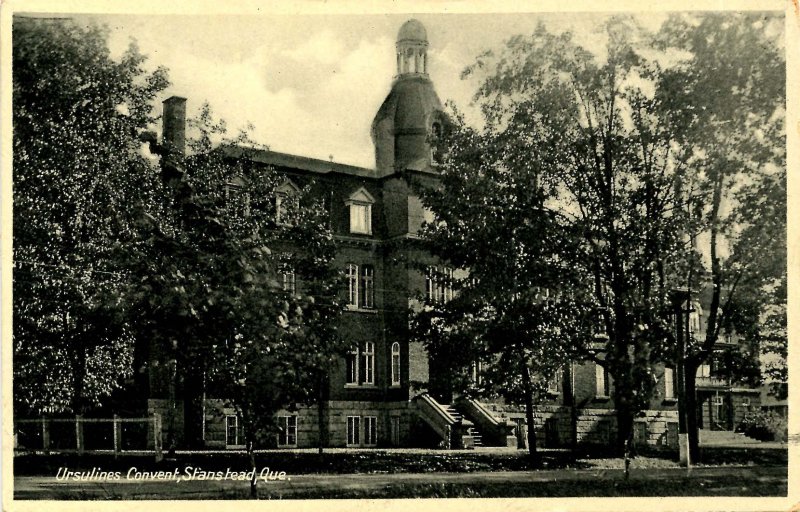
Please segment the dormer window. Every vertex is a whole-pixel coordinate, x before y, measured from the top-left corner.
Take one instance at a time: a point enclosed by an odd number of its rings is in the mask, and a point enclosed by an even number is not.
[[[285,225],[290,223],[289,213],[296,208],[300,190],[291,180],[287,179],[279,186],[275,190],[275,218],[277,224]]]
[[[350,232],[357,234],[372,234],[372,206],[375,201],[373,197],[362,187],[350,196],[346,202],[350,212]]]
[[[245,182],[241,177],[237,177],[225,184],[225,194],[226,208],[229,214],[235,219],[241,220],[249,216],[250,212],[249,209],[250,197],[249,193],[245,189]]]

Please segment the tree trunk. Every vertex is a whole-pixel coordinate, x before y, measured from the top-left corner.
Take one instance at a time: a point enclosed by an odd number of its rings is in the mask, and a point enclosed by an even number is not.
[[[618,403],[615,404],[617,412],[617,436],[615,446],[615,453],[619,456],[624,456],[626,452],[626,445],[631,437],[633,427],[634,413],[632,409],[624,403],[621,405]]]
[[[198,448],[202,447],[203,403],[204,386],[203,371],[199,367],[187,366],[184,371],[183,395],[184,417],[184,444],[190,448]]]
[[[532,387],[532,380],[530,368],[526,365],[523,372],[524,394],[527,430],[527,437],[530,461],[534,466],[538,466],[540,461],[536,447],[536,432],[534,416],[534,409]]]
[[[71,405],[74,414],[79,415],[83,414],[84,410],[84,388],[86,372],[86,352],[82,347],[78,347],[75,352],[72,366],[73,388],[72,404]]]
[[[252,476],[250,482],[250,499],[258,499],[257,486],[257,481],[258,477],[254,452],[254,444],[251,438],[252,436],[248,434],[247,447],[247,455],[249,462],[250,468],[252,472]]]
[[[697,365],[692,362],[687,362],[685,369],[685,397],[681,397],[685,399],[686,422],[688,438],[690,462],[694,463],[698,461],[700,456],[699,443],[699,428],[697,414],[696,377]]]
[[[327,387],[327,380],[328,376],[323,372],[319,375],[318,384],[317,410],[318,432],[318,451],[319,455],[323,455],[324,447],[327,446],[328,439],[327,424],[325,420],[325,411],[327,399],[327,395],[326,391]]]

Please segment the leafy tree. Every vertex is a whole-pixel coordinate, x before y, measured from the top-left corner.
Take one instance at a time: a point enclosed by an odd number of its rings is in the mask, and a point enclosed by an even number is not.
[[[605,51],[597,55],[575,43],[570,33],[550,34],[542,24],[530,36],[512,36],[498,56],[488,52],[464,72],[466,76],[478,76],[481,82],[476,96],[485,117],[487,131],[507,140],[503,145],[507,159],[522,166],[537,167],[539,181],[554,192],[548,204],[557,214],[563,230],[579,238],[578,250],[565,254],[565,265],[586,276],[598,317],[607,338],[606,347],[589,358],[607,369],[615,382],[613,394],[617,416],[617,449],[621,452],[631,435],[634,415],[648,407],[655,382],[653,366],[663,360],[671,339],[668,312],[671,266],[684,249],[685,214],[677,207],[676,182],[683,172],[682,155],[674,152],[676,134],[686,122],[682,111],[664,111],[663,115],[654,115],[669,98],[669,91],[656,87],[662,67],[648,55],[645,34],[630,18],[614,17],[602,26]]]
[[[137,310],[142,339],[151,340],[150,366],[172,367],[171,400],[182,390],[184,410],[184,442],[190,446],[201,445],[199,429],[205,392],[236,408],[253,470],[255,446],[278,431],[273,417],[279,409],[298,403],[312,403],[323,394],[319,387],[327,382],[325,371],[341,349],[335,326],[341,308],[335,293],[338,275],[331,265],[336,250],[323,205],[306,194],[276,202],[276,190],[284,179],[271,168],[255,165],[250,157],[253,145],[244,133],[228,141],[224,123],[214,122],[207,105],[194,124],[201,135],[191,144],[192,154],[185,158],[168,147],[154,147],[162,156],[162,177],[150,176],[152,197],[142,205],[140,230],[128,245],[135,275],[141,276],[129,294]],[[304,287],[295,290],[279,281],[289,265]],[[251,481],[251,494],[256,495],[256,478]],[[213,140],[223,138],[223,145],[215,147]]]
[[[494,396],[501,394],[513,403],[524,404],[528,426],[528,441],[531,458],[536,462],[535,406],[545,396],[548,384],[565,362],[585,348],[581,341],[589,320],[581,292],[582,277],[568,263],[568,252],[577,250],[573,234],[562,226],[558,214],[545,205],[556,193],[555,187],[540,184],[540,162],[518,158],[516,138],[506,133],[478,132],[464,125],[458,114],[444,144],[448,152],[439,168],[440,174],[436,186],[422,189],[421,202],[435,214],[435,220],[423,228],[422,235],[426,248],[437,259],[453,268],[455,272],[427,269],[430,280],[458,290],[450,301],[429,301],[416,315],[413,323],[415,336],[425,343],[437,367],[432,384],[437,387],[436,374],[460,391],[475,395]],[[470,379],[470,366],[484,362],[484,379]]]
[[[13,22],[13,39],[14,297],[14,407],[17,414],[70,412],[79,413],[105,399],[132,371],[133,336],[118,298],[127,278],[115,264],[112,255],[115,242],[133,227],[124,214],[142,186],[137,177],[151,169],[141,154],[136,134],[152,122],[151,102],[168,84],[164,68],[149,74],[142,69],[145,59],[132,44],[118,61],[109,56],[106,29],[95,26],[82,27],[69,20],[42,20],[17,16]]]
[[[711,293],[705,336],[701,339],[691,339],[684,362],[686,370],[686,408],[692,457],[699,455],[695,397],[695,373],[697,368],[709,360],[721,335],[727,331],[734,331],[745,338],[751,361],[757,357],[759,340],[770,351],[785,355],[786,253],[786,180],[784,134],[785,63],[781,41],[783,19],[752,12],[721,15],[673,16],[665,23],[656,40],[658,48],[679,56],[662,77],[660,86],[670,91],[669,102],[662,105],[664,111],[682,111],[688,120],[677,140],[686,156],[684,207],[692,217],[693,235],[698,256],[681,278],[690,289],[699,291],[711,285]]]

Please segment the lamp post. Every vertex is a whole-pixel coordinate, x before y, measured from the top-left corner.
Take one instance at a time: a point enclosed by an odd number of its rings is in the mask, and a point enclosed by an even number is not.
[[[680,463],[688,468],[691,464],[689,449],[688,428],[686,414],[686,403],[685,396],[686,390],[685,367],[684,363],[686,354],[686,340],[683,324],[689,318],[684,319],[684,312],[689,312],[682,306],[689,300],[689,290],[684,288],[678,288],[671,291],[671,301],[675,318],[675,328],[677,347],[676,376],[678,391],[678,409],[679,429],[678,438]]]

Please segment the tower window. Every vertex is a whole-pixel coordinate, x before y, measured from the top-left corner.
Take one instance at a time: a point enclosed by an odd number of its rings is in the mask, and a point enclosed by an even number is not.
[[[453,269],[448,267],[439,268],[431,266],[428,269],[426,276],[426,297],[429,303],[445,303],[451,301],[454,295],[453,288]]]
[[[442,162],[442,152],[440,149],[442,134],[442,125],[438,122],[434,122],[431,127],[430,148],[431,146],[431,163],[435,165]]]

